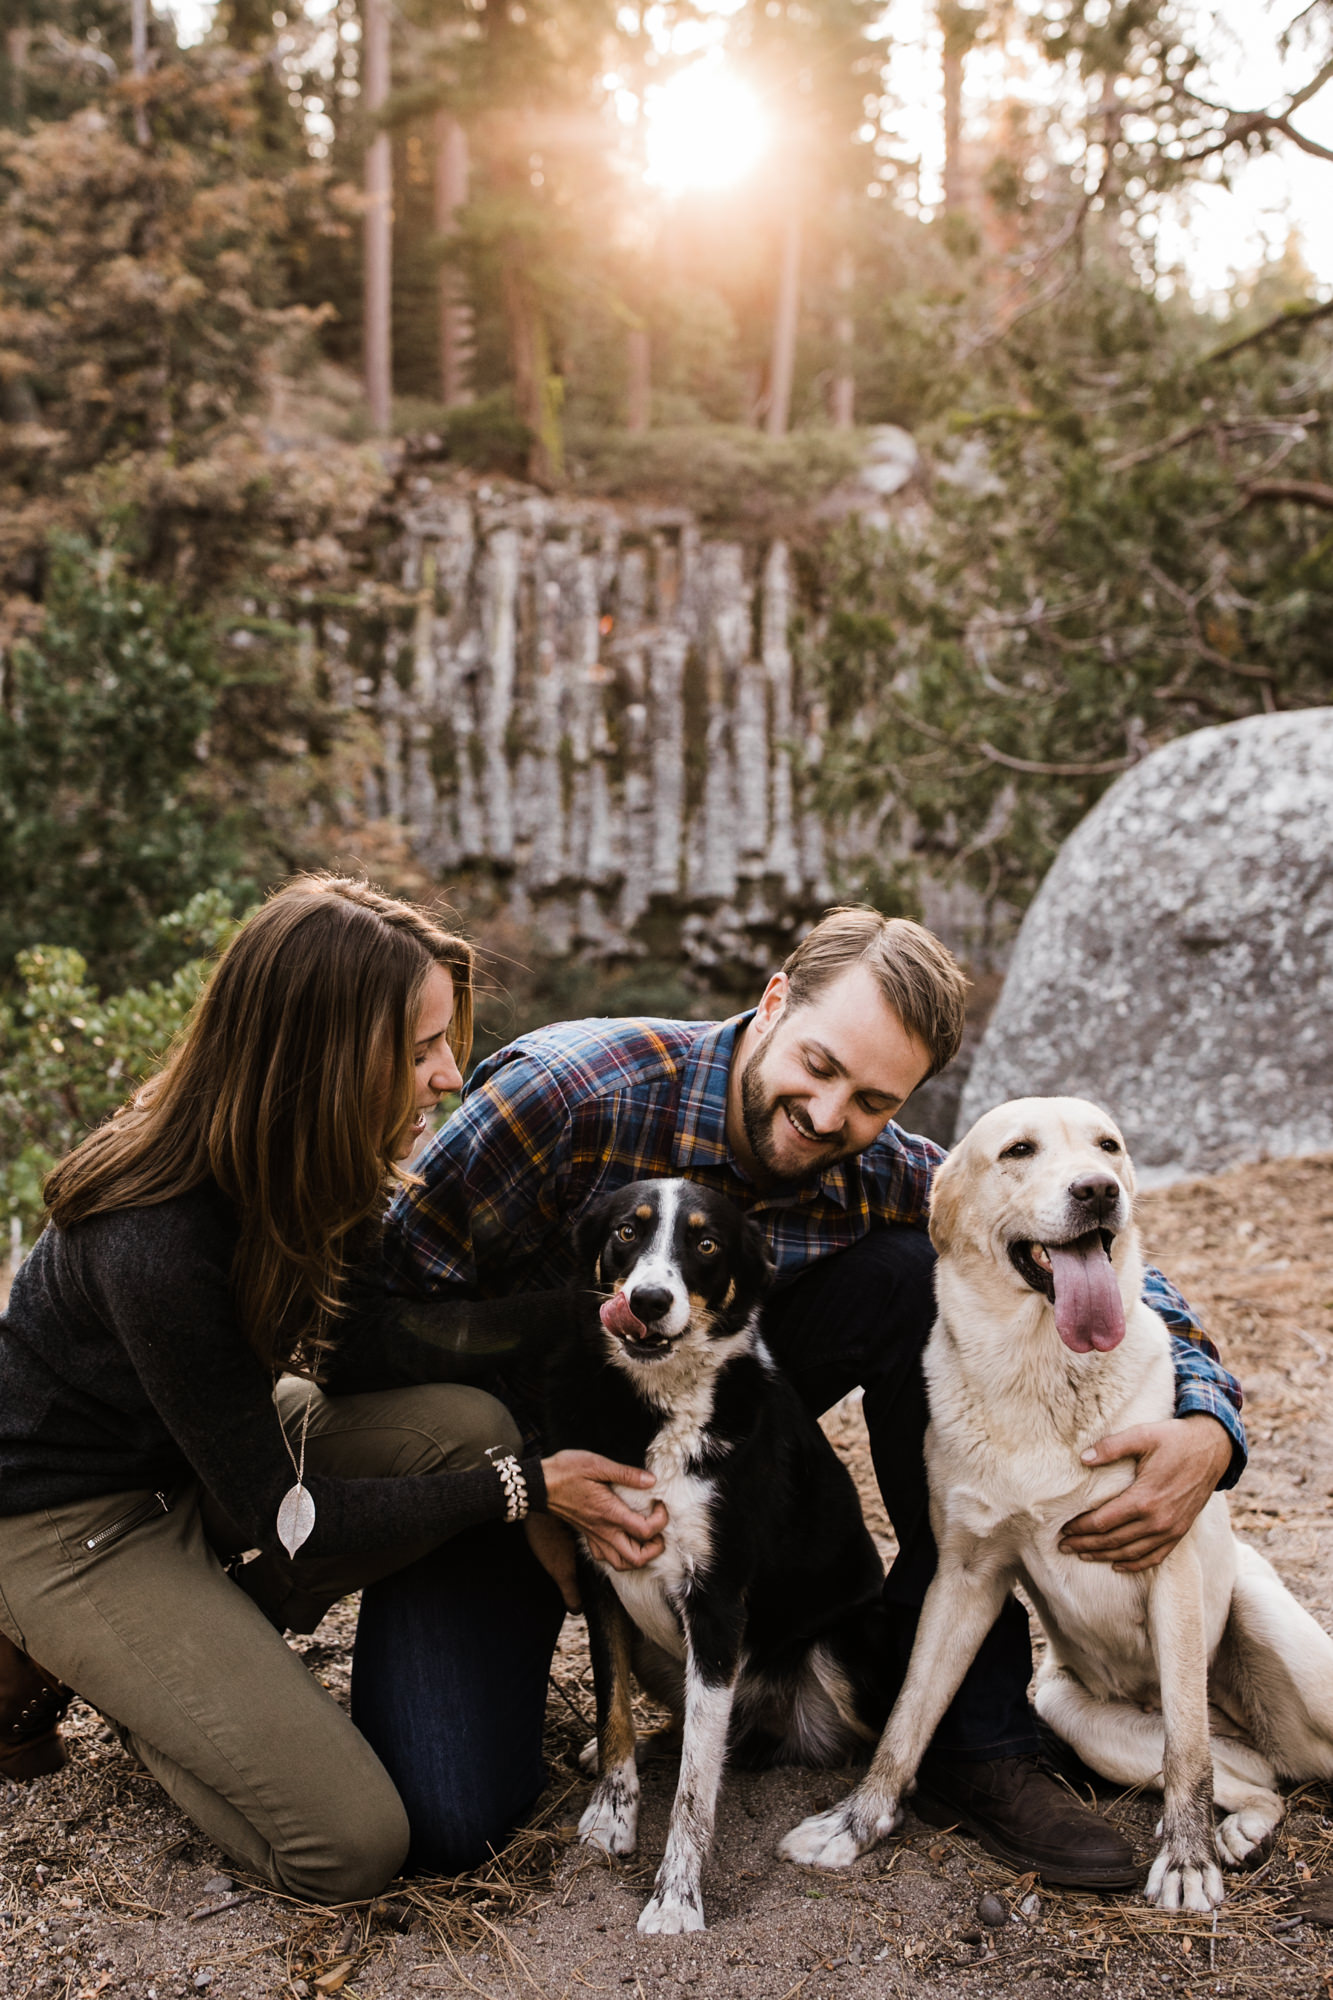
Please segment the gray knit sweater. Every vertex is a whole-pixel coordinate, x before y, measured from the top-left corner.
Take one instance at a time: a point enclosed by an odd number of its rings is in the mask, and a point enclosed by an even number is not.
[[[7,1310],[0,1318],[0,1515],[13,1515],[105,1493],[170,1489],[196,1476],[255,1547],[274,1549],[276,1508],[295,1477],[272,1400],[273,1380],[239,1331],[229,1274],[238,1236],[237,1217],[212,1183],[163,1204],[97,1216],[64,1231],[49,1225],[15,1277]],[[483,1380],[493,1358],[561,1326],[571,1302],[558,1293],[491,1303],[452,1298],[424,1302],[396,1299],[364,1281],[337,1327],[336,1349],[320,1380],[332,1395],[430,1380]],[[446,1537],[506,1513],[500,1476],[489,1466],[416,1477],[346,1479],[308,1475],[317,1523],[302,1555],[323,1556]],[[532,1506],[546,1504],[539,1457],[523,1460]]]

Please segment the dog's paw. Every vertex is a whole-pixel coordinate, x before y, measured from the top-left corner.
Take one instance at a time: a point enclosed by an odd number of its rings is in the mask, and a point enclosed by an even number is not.
[[[1206,1855],[1183,1855],[1169,1845],[1162,1848],[1153,1864],[1144,1892],[1145,1900],[1165,1911],[1188,1911],[1205,1913],[1219,1906],[1225,1898],[1221,1872],[1215,1860]]]
[[[702,1930],[706,1927],[702,1907],[697,1901],[668,1892],[654,1894],[641,1913],[637,1925],[638,1933],[645,1935],[673,1935]]]
[[[585,1743],[579,1753],[578,1760],[580,1769],[586,1773],[593,1773],[597,1770],[598,1756],[598,1742],[597,1737],[593,1736]]]
[[[781,1857],[796,1864],[827,1869],[844,1869],[900,1825],[904,1816],[896,1801],[885,1801],[872,1813],[867,1813],[854,1794],[839,1807],[807,1818],[781,1839],[778,1851]]]
[[[584,1843],[600,1847],[609,1854],[623,1856],[633,1853],[637,1841],[638,1791],[624,1781],[623,1774],[617,1773],[599,1785],[579,1822],[579,1838]]]
[[[1276,1831],[1271,1813],[1255,1808],[1244,1808],[1223,1819],[1216,1829],[1217,1847],[1224,1866],[1230,1867],[1253,1866],[1271,1849]]]

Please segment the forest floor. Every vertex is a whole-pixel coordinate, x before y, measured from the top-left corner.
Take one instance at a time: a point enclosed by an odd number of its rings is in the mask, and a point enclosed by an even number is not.
[[[239,1874],[191,1828],[91,1710],[75,1704],[67,1770],[22,1788],[0,1784],[0,1994],[7,2000],[320,1999],[399,2000],[432,1994],[572,2000],[591,1993],[668,2000],[691,1993],[740,2000],[825,2000],[825,1996],[990,1993],[1041,2000],[1073,1978],[1108,1996],[1333,1996],[1333,1812],[1327,1788],[1310,1786],[1294,1797],[1274,1854],[1259,1871],[1228,1877],[1228,1899],[1214,1919],[1160,1915],[1134,1896],[1048,1891],[990,1859],[967,1837],[926,1828],[909,1813],[903,1832],[841,1876],[798,1871],[775,1858],[780,1833],[845,1790],[849,1773],[797,1769],[727,1777],[705,1890],[710,1929],[687,1938],[640,1939],[634,1926],[660,1853],[676,1773],[669,1763],[646,1769],[639,1857],[613,1864],[571,1838],[589,1786],[576,1767],[593,1708],[582,1623],[569,1619],[557,1658],[547,1725],[552,1784],[528,1830],[506,1854],[469,1879],[398,1883],[375,1905],[324,1912],[285,1900]],[[1333,1401],[1333,1158],[1269,1164],[1148,1194],[1139,1208],[1150,1250],[1199,1308],[1246,1388],[1252,1466],[1232,1504],[1237,1528],[1274,1560],[1297,1597],[1328,1625],[1333,1604]],[[335,1697],[346,1700],[354,1612],[345,1602],[300,1649]],[[827,1425],[852,1465],[877,1539],[892,1547],[869,1469],[859,1411],[849,1403]],[[1104,1795],[1097,1803],[1149,1860],[1156,1806],[1145,1797]]]

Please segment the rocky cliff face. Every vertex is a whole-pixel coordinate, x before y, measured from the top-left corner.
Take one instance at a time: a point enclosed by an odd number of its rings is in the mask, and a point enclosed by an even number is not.
[[[769,967],[802,925],[864,873],[866,857],[883,866],[874,826],[826,828],[814,805],[824,719],[819,692],[792,657],[793,563],[781,540],[761,550],[705,537],[688,513],[546,499],[527,492],[443,488],[422,477],[409,493],[388,562],[409,605],[384,635],[331,618],[320,635],[335,700],[374,716],[383,755],[366,782],[368,815],[402,820],[419,858],[446,880],[464,870],[491,874],[517,920],[535,926],[554,947],[607,955],[678,951],[700,971],[735,978]],[[937,899],[936,921],[960,943],[975,909]]]

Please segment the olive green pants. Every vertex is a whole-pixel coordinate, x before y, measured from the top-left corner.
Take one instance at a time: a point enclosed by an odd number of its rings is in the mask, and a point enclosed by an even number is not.
[[[238,1539],[194,1483],[169,1494],[167,1509],[149,1492],[124,1492],[0,1519],[0,1624],[11,1639],[126,1731],[131,1747],[181,1808],[224,1852],[292,1894],[322,1903],[374,1896],[400,1869],[408,1849],[408,1819],[389,1776],[353,1723],[283,1639],[275,1622],[310,1631],[329,1603],[426,1553],[419,1545],[318,1562],[263,1558],[245,1566],[243,1589],[222,1568]],[[491,1448],[520,1449],[514,1421],[494,1398],[470,1386],[432,1385],[333,1399],[292,1378],[279,1385],[278,1404],[289,1434],[298,1433],[304,1403],[311,1403],[305,1464],[310,1472],[351,1477],[407,1475],[471,1467]]]

